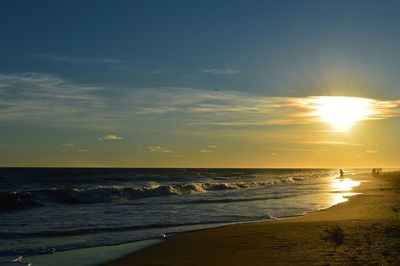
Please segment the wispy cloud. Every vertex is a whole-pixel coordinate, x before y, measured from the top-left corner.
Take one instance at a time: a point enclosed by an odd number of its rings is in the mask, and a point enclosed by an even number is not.
[[[125,61],[118,59],[113,58],[95,57],[84,57],[70,56],[57,54],[47,53],[40,53],[34,55],[34,58],[47,61],[58,62],[68,63],[75,64],[118,64],[125,63]]]
[[[199,150],[200,153],[213,153],[217,147],[216,145],[208,145],[206,148],[202,149]]]
[[[270,150],[288,152],[322,152],[331,151],[328,149],[318,149],[300,148],[272,148],[274,149],[269,148],[265,150]]]
[[[148,146],[146,147],[140,148],[138,149],[139,151],[148,152],[166,153],[168,153],[172,152],[172,151],[161,146]]]
[[[202,149],[198,151],[201,153],[211,153],[214,151],[210,149]]]
[[[378,153],[378,151],[376,150],[367,150],[364,152],[371,154]]]
[[[87,149],[79,148],[75,147],[78,145],[72,144],[61,144],[61,145],[64,149],[65,152],[89,152],[89,150]]]
[[[174,69],[160,69],[144,70],[134,66],[127,64],[129,63],[122,64],[124,62],[121,62],[121,64],[115,64],[111,65],[110,68],[118,70],[127,71],[133,74],[138,75],[157,75],[168,74],[177,73],[178,71]]]
[[[109,135],[105,135],[101,137],[98,137],[97,140],[104,141],[117,141],[125,139],[123,137],[111,134],[107,134]]]
[[[73,144],[61,144],[61,146],[66,147],[74,147],[77,145]]]
[[[220,127],[233,128],[244,128],[266,126],[276,126],[318,123],[322,122],[320,118],[313,115],[313,100],[319,97],[269,97],[236,91],[220,91],[191,88],[162,87],[158,88],[127,88],[116,93],[114,88],[90,84],[83,84],[70,81],[54,75],[34,73],[0,74],[0,121],[40,124],[51,126],[86,127],[94,128],[109,132],[126,128],[166,130],[170,128],[177,130],[190,130]],[[372,110],[366,120],[387,119],[399,115],[400,100],[388,100],[366,99]]]
[[[240,74],[240,71],[238,70],[233,69],[229,68],[214,68],[210,69],[204,69],[199,71],[201,72],[214,75],[235,75]]]
[[[328,140],[323,140],[319,141],[301,141],[297,143],[309,144],[324,145],[336,145],[353,146],[364,146],[364,145],[356,143],[344,142],[340,141]]]
[[[104,108],[106,104],[101,98],[95,95],[96,91],[102,90],[102,87],[90,85],[79,85],[53,75],[34,73],[22,73],[18,74],[0,74],[0,121],[23,121],[38,122],[38,120],[48,123],[57,123],[62,119],[64,124],[72,120],[77,121],[84,121],[86,117]]]

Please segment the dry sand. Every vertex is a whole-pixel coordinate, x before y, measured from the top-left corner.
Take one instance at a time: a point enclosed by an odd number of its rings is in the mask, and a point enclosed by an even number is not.
[[[388,173],[383,176],[375,178],[367,175],[351,177],[355,179],[370,180],[356,189],[361,195],[351,197],[349,201],[332,207],[326,210],[310,213],[304,216],[271,222],[262,222],[236,225],[219,228],[180,234],[170,237],[167,241],[111,263],[106,266],[135,265],[400,265],[400,173]]]

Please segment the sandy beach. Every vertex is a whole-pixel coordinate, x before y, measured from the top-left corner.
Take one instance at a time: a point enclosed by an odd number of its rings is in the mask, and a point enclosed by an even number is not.
[[[400,59],[400,1],[353,0],[339,1],[304,0],[300,1],[165,0],[107,1],[52,0],[26,1],[1,0],[0,5],[0,247],[0,266],[25,266],[216,265],[220,266],[241,265],[400,265],[400,77],[399,73]]]
[[[310,213],[299,217],[283,219],[278,221],[250,223],[180,234],[169,237],[166,241],[108,264],[106,266],[135,265],[400,265],[400,173],[387,173],[379,177],[372,177],[372,175],[355,175],[351,179],[365,181],[354,191],[362,194],[350,197],[349,201],[334,206],[326,210]]]

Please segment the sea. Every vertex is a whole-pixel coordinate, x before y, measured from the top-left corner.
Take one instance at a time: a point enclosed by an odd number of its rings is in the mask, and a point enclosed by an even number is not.
[[[347,196],[353,195],[350,189],[359,183],[350,178],[355,174],[367,171],[363,169],[344,169],[345,178],[339,178],[339,169],[162,169],[148,168],[144,169],[130,168],[0,168],[0,266],[15,262],[36,265],[42,264],[29,262],[29,258],[69,251],[95,247],[116,246],[128,243],[143,243],[143,241],[160,240],[177,233],[238,223],[281,219],[327,208],[347,200]],[[75,265],[90,265],[82,257]]]

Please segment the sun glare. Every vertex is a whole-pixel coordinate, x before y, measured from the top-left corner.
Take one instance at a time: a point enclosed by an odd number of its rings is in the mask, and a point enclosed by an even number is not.
[[[358,181],[355,181],[349,178],[344,178],[346,179],[334,179],[331,184],[332,189],[335,191],[341,192],[350,191],[355,187],[359,186],[362,183]]]
[[[359,121],[367,119],[372,113],[370,103],[368,99],[354,97],[334,96],[323,96],[319,97],[316,97],[313,102],[315,105],[313,109],[315,109],[314,115],[320,117],[322,121],[326,122],[330,125],[337,130],[342,131],[346,131],[355,123]]]

